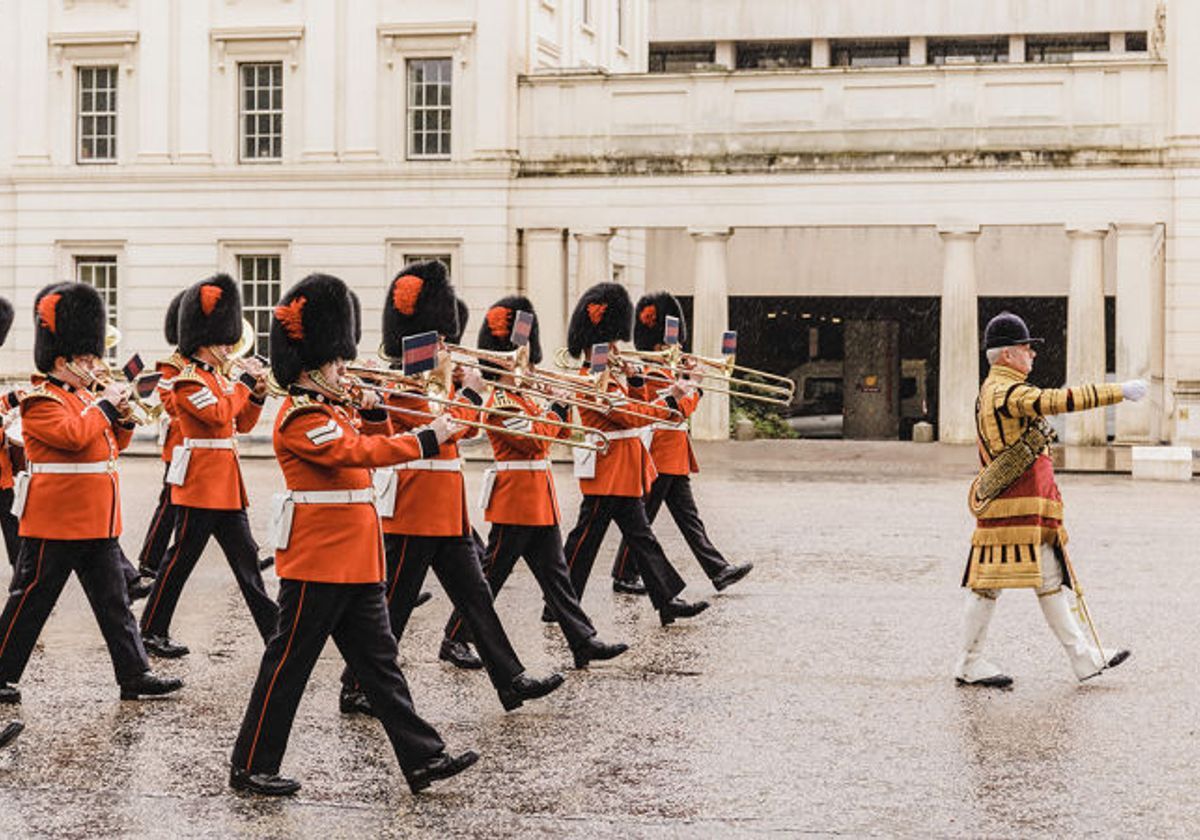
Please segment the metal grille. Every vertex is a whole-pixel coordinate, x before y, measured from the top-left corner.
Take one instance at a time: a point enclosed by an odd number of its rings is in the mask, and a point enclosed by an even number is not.
[[[78,138],[77,163],[115,162],[117,151],[117,86],[118,72],[116,67],[78,67],[77,72],[77,134]]]
[[[75,281],[93,286],[99,293],[105,305],[108,323],[115,327],[118,326],[118,269],[116,256],[106,255],[102,256],[75,256]],[[106,356],[109,361],[114,361],[119,347],[115,346],[107,351]]]
[[[412,59],[407,62],[408,92],[408,158],[448,158],[451,152],[451,105],[452,63],[450,59]]]
[[[239,65],[241,86],[240,99],[240,115],[242,160],[279,160],[282,156],[283,122],[283,71],[281,62],[247,63]]]
[[[238,259],[239,275],[243,299],[243,314],[255,328],[255,352],[267,356],[272,314],[274,307],[281,296],[281,257],[277,255],[239,255]]]

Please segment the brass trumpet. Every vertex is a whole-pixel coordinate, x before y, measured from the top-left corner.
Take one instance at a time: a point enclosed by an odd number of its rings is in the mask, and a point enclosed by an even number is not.
[[[162,403],[149,404],[138,395],[133,383],[129,382],[127,411],[121,418],[143,426],[156,424],[164,409]],[[99,360],[98,370],[90,372],[93,383],[101,389],[115,382],[116,378],[107,360],[103,358]],[[107,324],[104,341],[105,350],[110,349],[120,343],[122,336],[120,330],[111,324]]]

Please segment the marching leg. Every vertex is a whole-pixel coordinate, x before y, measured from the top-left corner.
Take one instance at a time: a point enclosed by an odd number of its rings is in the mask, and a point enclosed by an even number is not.
[[[614,518],[634,552],[638,555],[643,577],[653,605],[659,612],[662,626],[673,623],[676,619],[692,617],[707,609],[708,603],[702,600],[690,604],[677,596],[685,589],[685,582],[670,563],[647,522],[642,498],[618,498],[614,513]]]
[[[489,542],[480,554],[482,568],[494,601],[506,581],[523,549],[522,528],[497,524],[493,526],[489,534]],[[447,623],[439,652],[439,658],[463,669],[480,669],[484,664],[469,646],[472,641],[470,630],[458,610],[454,610]]]
[[[624,594],[643,595],[647,594],[646,588],[640,580],[640,570],[638,559],[631,550],[628,541],[622,538],[614,562],[612,573],[614,591]],[[661,474],[653,481],[649,492],[644,498],[644,505],[648,522],[653,523],[666,497],[671,477]]]
[[[957,684],[1003,688],[1011,685],[1013,680],[981,655],[989,626],[999,594],[998,590],[968,591],[964,619],[962,648],[955,666],[954,674]]]
[[[671,515],[693,554],[717,590],[722,591],[746,576],[753,568],[752,562],[736,565],[730,564],[711,542],[697,508],[689,476],[671,476],[666,497],[666,504]]]
[[[19,681],[42,629],[60,595],[72,568],[72,546],[65,542],[25,537],[22,541],[21,551],[6,605],[0,617],[0,703],[20,703],[20,693],[14,684]]]
[[[1039,604],[1048,625],[1063,646],[1076,677],[1081,681],[1096,676],[1107,667],[1116,667],[1129,657],[1129,650],[1106,649],[1101,653],[1079,622],[1063,587],[1062,561],[1052,546],[1042,545],[1041,559],[1043,586],[1037,590]]]
[[[171,485],[166,482],[165,477],[156,509],[151,518],[150,523],[138,560],[139,573],[145,577],[156,577],[167,553],[171,536],[174,530],[176,508],[171,501]]]
[[[259,565],[258,548],[251,532],[246,511],[242,510],[217,512],[217,525],[214,530],[214,534],[225,555],[264,643],[274,633],[278,616],[278,608],[266,591]]]
[[[213,512],[205,509],[183,507],[178,517],[173,551],[157,577],[143,609],[140,625],[146,650],[150,655],[165,658],[178,658],[191,652],[186,646],[174,642],[169,636],[170,624],[184,586],[201,555],[213,530]]]
[[[20,548],[19,521],[11,512],[11,508],[14,498],[14,492],[12,488],[0,490],[0,527],[10,564],[15,568],[19,555]]]
[[[581,600],[596,556],[613,516],[614,498],[605,496],[584,496],[581,501],[579,517],[576,524],[567,537],[564,552],[573,587],[577,596]]]

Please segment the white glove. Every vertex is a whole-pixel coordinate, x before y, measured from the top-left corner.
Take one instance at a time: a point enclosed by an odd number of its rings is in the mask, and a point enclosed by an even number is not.
[[[1140,401],[1146,397],[1148,390],[1148,385],[1145,380],[1137,379],[1121,383],[1121,391],[1124,399],[1129,401],[1136,402]]]

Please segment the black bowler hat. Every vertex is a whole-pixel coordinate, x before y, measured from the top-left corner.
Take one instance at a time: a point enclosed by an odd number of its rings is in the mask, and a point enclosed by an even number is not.
[[[1045,339],[1032,337],[1024,320],[1015,314],[1008,312],[1002,312],[989,321],[985,329],[985,350],[1028,344],[1042,344]]]

